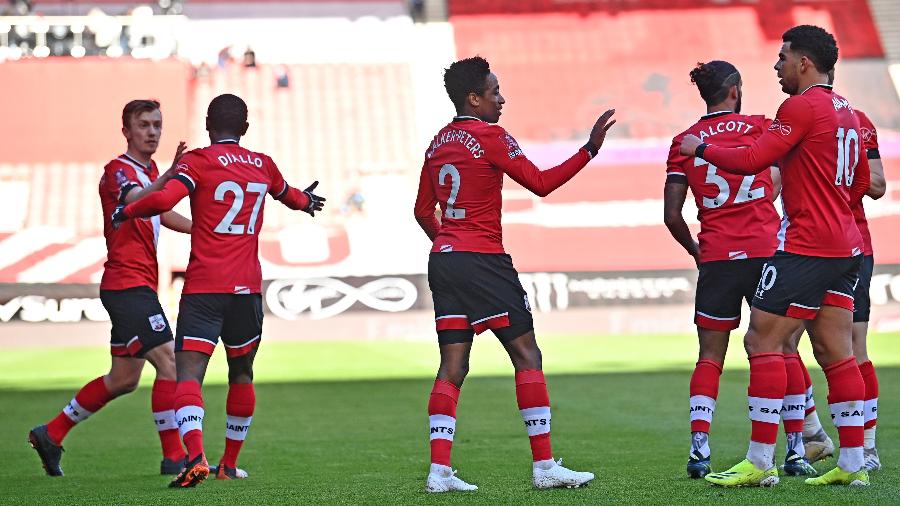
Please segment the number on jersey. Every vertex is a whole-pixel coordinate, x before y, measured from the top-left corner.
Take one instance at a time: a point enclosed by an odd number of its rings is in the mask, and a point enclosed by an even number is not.
[[[456,219],[464,219],[466,216],[466,210],[461,208],[456,208],[455,206],[461,183],[461,177],[458,169],[453,164],[446,164],[442,166],[438,176],[438,183],[443,187],[446,183],[446,177],[450,175],[451,185],[450,194],[448,198],[445,213],[445,218]]]
[[[241,235],[245,233],[245,225],[233,223],[235,219],[241,210],[243,206],[245,192],[235,181],[224,181],[217,186],[214,195],[214,200],[224,202],[226,193],[231,193],[235,196],[230,209],[215,228],[213,232],[224,234]],[[257,194],[248,225],[246,227],[246,234],[251,235],[255,233],[257,218],[267,190],[267,185],[262,183],[247,182],[246,192]]]
[[[839,128],[837,132],[837,166],[835,182],[836,186],[844,185],[848,187],[851,186],[855,173],[855,169],[859,160],[859,136],[855,129],[849,129]],[[850,157],[852,148],[853,160],[851,165]]]
[[[705,208],[712,209],[723,206],[728,200],[731,194],[731,189],[726,179],[717,173],[717,167],[700,158],[694,158],[694,167],[700,167],[704,165],[708,165],[705,183],[717,185],[719,192],[715,198],[703,197],[702,201]],[[752,186],[755,180],[755,176],[749,175],[743,177],[732,204],[739,204],[756,200],[765,197],[765,187],[761,187],[753,189]]]

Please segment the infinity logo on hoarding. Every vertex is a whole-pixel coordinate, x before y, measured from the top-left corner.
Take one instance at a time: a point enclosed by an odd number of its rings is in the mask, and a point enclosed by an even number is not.
[[[387,277],[368,282],[357,288],[337,279],[329,278],[319,278],[303,280],[276,280],[271,283],[266,292],[266,302],[271,312],[282,319],[295,320],[303,311],[308,311],[313,319],[324,319],[340,314],[358,302],[376,310],[388,312],[398,312],[410,309],[417,300],[418,292],[414,284],[406,279],[394,277]]]

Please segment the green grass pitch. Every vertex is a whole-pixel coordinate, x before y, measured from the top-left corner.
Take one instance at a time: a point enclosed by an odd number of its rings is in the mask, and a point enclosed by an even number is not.
[[[37,457],[26,441],[27,430],[55,415],[83,383],[106,371],[109,358],[103,348],[5,349],[0,355],[0,400],[5,422],[0,438],[0,504],[160,504],[652,504],[899,504],[900,496],[900,334],[871,336],[870,351],[878,369],[881,388],[878,442],[885,469],[872,475],[872,486],[866,489],[811,488],[794,478],[786,478],[774,489],[719,489],[686,478],[684,468],[689,442],[687,411],[688,382],[697,349],[694,336],[550,336],[541,340],[554,418],[553,453],[571,467],[596,472],[599,477],[586,489],[537,492],[530,485],[530,448],[516,406],[511,369],[500,345],[490,337],[481,337],[473,350],[472,371],[461,394],[453,459],[462,477],[479,485],[477,493],[431,496],[422,492],[428,464],[426,403],[437,361],[437,347],[431,342],[264,342],[257,359],[256,373],[258,405],[239,464],[251,474],[248,480],[228,482],[207,481],[196,489],[171,491],[158,473],[159,446],[148,408],[152,370],[145,370],[143,386],[135,393],[116,400],[70,433],[62,463],[67,476],[53,479],[44,475]],[[711,434],[714,469],[722,470],[743,458],[749,433],[745,401],[748,372],[738,334],[734,335]],[[218,460],[224,444],[225,363],[219,349],[207,374],[205,436],[210,461]],[[832,437],[837,438],[827,412],[824,377],[817,366],[811,366],[821,418]],[[816,465],[820,471],[832,467],[834,459]]]

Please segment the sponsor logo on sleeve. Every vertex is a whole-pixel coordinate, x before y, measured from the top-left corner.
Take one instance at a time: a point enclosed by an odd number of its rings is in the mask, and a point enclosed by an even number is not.
[[[162,332],[166,327],[166,322],[164,317],[160,314],[156,314],[149,317],[148,319],[152,329],[156,332]]]
[[[512,159],[519,156],[524,156],[524,154],[517,142],[510,134],[506,133],[504,135],[504,140],[507,146],[508,150],[508,158]]]
[[[778,119],[774,119],[769,128],[769,130],[778,132],[785,136],[789,136],[793,130],[789,124],[785,123]]]

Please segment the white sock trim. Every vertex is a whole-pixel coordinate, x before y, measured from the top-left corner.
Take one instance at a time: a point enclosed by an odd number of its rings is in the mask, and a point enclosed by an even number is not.
[[[252,416],[248,417],[239,417],[230,415],[226,415],[226,438],[237,441],[244,441],[247,435],[252,420]]]
[[[520,410],[521,415],[523,419],[527,433],[529,437],[549,433],[551,430],[551,412],[549,406],[528,408]]]
[[[752,441],[751,440],[746,457],[756,467],[761,470],[766,470],[774,465],[775,444],[769,444]]]
[[[63,409],[63,413],[73,422],[77,424],[91,416],[93,412],[87,410],[80,405],[74,397]]]
[[[836,427],[858,426],[860,427],[864,425],[864,421],[865,405],[863,400],[853,400],[849,401],[830,403],[829,406],[833,422]]]
[[[448,415],[435,414],[429,416],[430,434],[430,440],[441,439],[452,441],[456,430],[456,419]]]
[[[167,410],[153,413],[156,427],[158,432],[169,430],[177,429],[178,426],[175,420],[175,409]]]
[[[205,412],[203,407],[190,405],[189,406],[185,406],[177,410],[175,415],[179,430],[179,432],[182,437],[187,433],[193,430],[198,430],[202,431],[202,424]]]
[[[837,463],[837,466],[846,472],[851,473],[860,471],[864,466],[864,452],[863,447],[842,448],[839,449],[839,455]]]
[[[716,404],[716,399],[702,395],[695,395],[690,397],[690,421],[703,421],[711,423],[714,415]]]

